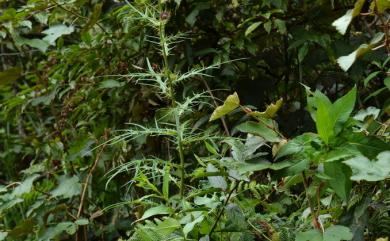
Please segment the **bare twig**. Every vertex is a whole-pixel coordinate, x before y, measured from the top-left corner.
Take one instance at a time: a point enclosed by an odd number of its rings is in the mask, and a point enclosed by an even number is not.
[[[81,196],[77,216],[75,217],[79,218],[80,217],[83,210],[85,196],[88,185],[89,182],[95,169],[96,169],[98,163],[107,143],[109,131],[110,130],[106,129],[104,135],[104,143],[101,147],[100,150],[96,156],[95,160],[93,165],[89,171],[87,177],[85,178],[84,185]]]

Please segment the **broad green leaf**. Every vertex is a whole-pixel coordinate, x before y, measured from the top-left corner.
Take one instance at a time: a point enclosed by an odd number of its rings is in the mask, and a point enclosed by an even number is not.
[[[353,235],[349,228],[344,226],[337,225],[333,225],[326,229],[323,236],[323,241],[334,241],[347,240],[351,240],[353,237]]]
[[[327,181],[336,194],[345,201],[349,200],[348,199],[352,184],[350,180],[351,172],[349,168],[344,164],[340,162],[325,162],[324,165],[324,171],[327,176],[331,177],[331,179]]]
[[[221,106],[219,106],[215,109],[210,118],[209,121],[212,121],[218,119],[234,110],[235,109],[240,106],[240,101],[238,96],[236,92],[234,92],[234,94],[228,96],[223,105]]]
[[[51,45],[55,45],[55,41],[60,37],[64,35],[68,35],[74,32],[74,27],[72,26],[68,26],[60,24],[58,25],[52,26],[48,29],[47,29],[41,33],[44,33],[46,36],[42,39]]]
[[[334,115],[336,119],[335,127],[335,135],[336,135],[341,131],[344,124],[347,121],[351,114],[354,108],[356,99],[356,93],[357,91],[356,86],[351,90],[347,93],[347,94],[340,98],[333,104],[332,111],[332,115]]]
[[[219,188],[223,190],[226,190],[227,188],[227,183],[223,177],[221,176],[208,176],[208,179],[211,186],[215,188]],[[209,163],[207,166],[207,172],[219,172],[219,169],[217,168],[213,165]]]
[[[323,241],[322,234],[317,230],[313,229],[311,230],[297,233],[296,236],[295,241]]]
[[[250,112],[248,114],[253,117],[256,118],[273,118],[275,117],[277,112],[281,107],[283,103],[283,99],[282,98],[280,99],[274,103],[269,104],[264,112],[260,112],[256,111]]]
[[[247,28],[245,32],[245,36],[247,36],[251,33],[263,23],[261,22],[256,22],[254,23],[253,23]]]
[[[68,177],[70,176],[63,175],[58,178],[58,186],[53,190],[51,192],[52,197],[70,198],[76,195],[79,195],[81,190],[81,185],[79,182],[79,178],[76,176]]]
[[[161,206],[158,206],[150,208],[144,212],[143,216],[139,219],[136,221],[141,221],[149,218],[153,216],[160,215],[168,215],[173,213],[172,209],[164,205],[159,205]]]
[[[76,231],[76,225],[72,222],[62,222],[53,227],[49,227],[45,232],[42,237],[39,238],[39,241],[48,241],[52,240],[57,237],[61,235],[63,232],[67,232],[69,234],[74,234]]]
[[[325,102],[319,101],[317,103],[316,121],[316,125],[317,131],[322,140],[327,144],[328,144],[329,140],[330,137],[334,136],[334,133],[335,119],[333,115],[331,106],[327,105]]]
[[[316,134],[312,133],[305,133],[301,135],[294,138],[295,139],[290,140],[284,145],[280,148],[275,157],[277,159],[281,158],[282,157],[294,154],[301,152],[304,148],[309,147],[311,142],[315,140],[318,140],[318,136]]]
[[[324,234],[323,234],[319,231],[314,229],[304,232],[299,232],[296,236],[296,237],[295,241],[332,241],[351,240],[353,236],[353,235],[349,228],[344,226],[336,225],[332,225],[334,226],[331,226],[325,230]]]
[[[281,139],[277,133],[272,129],[261,122],[255,122],[249,121],[241,124],[236,127],[239,131],[246,133],[251,133],[251,134],[263,137],[266,140],[270,142],[277,142],[281,141]]]
[[[40,176],[38,174],[34,174],[36,175],[33,175],[24,180],[24,181],[13,190],[12,195],[15,197],[17,197],[29,192],[30,192],[33,186],[33,182]]]
[[[380,181],[386,179],[390,177],[390,151],[386,151],[379,153],[375,161],[371,161],[364,156],[358,156],[345,161],[343,162],[346,164],[352,169],[353,175],[351,176],[351,180],[358,181],[364,180],[369,181]]]

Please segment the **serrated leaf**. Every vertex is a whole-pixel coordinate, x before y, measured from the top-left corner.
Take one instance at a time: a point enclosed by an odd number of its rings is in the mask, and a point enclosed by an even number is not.
[[[240,106],[240,101],[237,93],[235,91],[234,94],[228,96],[222,106],[219,106],[215,109],[210,118],[209,121],[212,121],[218,119],[234,110],[235,109]]]

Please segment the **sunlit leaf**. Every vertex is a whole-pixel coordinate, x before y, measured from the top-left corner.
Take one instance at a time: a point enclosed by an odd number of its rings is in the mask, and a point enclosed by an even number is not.
[[[351,176],[351,180],[358,181],[362,180],[371,181],[380,181],[386,179],[390,177],[390,151],[385,151],[378,154],[376,160],[370,160],[364,156],[358,156],[345,161],[343,162],[346,164],[352,169],[353,175]]]
[[[228,96],[223,105],[221,106],[219,106],[215,109],[210,118],[209,121],[212,121],[218,119],[236,109],[240,105],[240,101],[237,93],[236,92],[233,94]]]

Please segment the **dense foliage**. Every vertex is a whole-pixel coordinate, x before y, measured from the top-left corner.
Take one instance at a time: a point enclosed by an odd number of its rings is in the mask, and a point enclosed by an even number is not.
[[[387,240],[390,236],[390,147],[389,143],[390,107],[390,0],[264,0],[260,1],[182,0],[136,1],[89,0],[0,0],[0,240],[116,240],[159,241],[165,240],[298,241]]]

